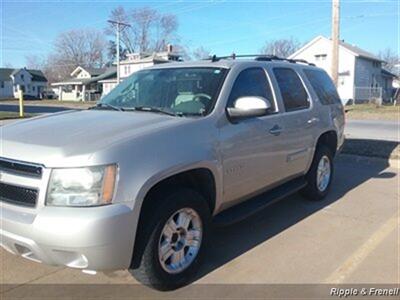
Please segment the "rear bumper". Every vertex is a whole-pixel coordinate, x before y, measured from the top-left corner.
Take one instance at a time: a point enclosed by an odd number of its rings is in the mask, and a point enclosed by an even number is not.
[[[29,213],[26,209],[22,210],[18,207],[4,203],[0,203],[1,214],[0,219],[1,223],[0,230],[1,246],[8,251],[34,261],[48,264],[65,266],[82,269],[98,270],[124,269],[129,267],[132,258],[135,229],[136,224],[133,223],[132,210],[123,204],[115,204],[101,207],[85,208],[44,207],[39,212]]]

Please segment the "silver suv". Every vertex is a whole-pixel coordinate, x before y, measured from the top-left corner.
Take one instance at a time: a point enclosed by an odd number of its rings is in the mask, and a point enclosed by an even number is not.
[[[241,219],[298,190],[311,200],[321,200],[330,188],[333,172],[333,158],[343,143],[344,113],[337,92],[328,75],[322,70],[304,62],[280,59],[270,56],[261,56],[254,59],[214,58],[205,61],[168,63],[136,72],[120,84],[94,107],[88,110],[63,112],[38,117],[1,127],[0,172],[1,244],[6,250],[34,261],[91,271],[128,268],[139,281],[158,289],[173,289],[190,282],[199,266],[206,246],[211,224],[228,224]]]

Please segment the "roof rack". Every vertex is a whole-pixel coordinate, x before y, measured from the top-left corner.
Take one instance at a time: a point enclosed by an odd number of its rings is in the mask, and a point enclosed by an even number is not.
[[[212,62],[216,62],[222,59],[228,59],[245,58],[254,57],[254,60],[259,61],[271,61],[275,60],[280,61],[286,61],[292,63],[300,63],[307,64],[313,66],[315,66],[315,64],[307,62],[306,60],[300,59],[292,59],[279,57],[275,55],[265,54],[253,54],[237,55],[234,53],[230,54],[232,55],[226,56],[219,56],[213,55],[206,59],[207,60],[211,60]]]

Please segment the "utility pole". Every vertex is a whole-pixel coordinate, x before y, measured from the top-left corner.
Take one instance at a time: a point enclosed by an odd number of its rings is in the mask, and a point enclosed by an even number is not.
[[[331,76],[336,87],[337,87],[338,83],[338,75],[339,53],[339,41],[340,13],[340,7],[339,0],[332,0],[332,37],[331,35],[332,43],[332,49],[331,72]]]
[[[129,24],[118,21],[108,20],[109,23],[116,27],[116,46],[117,66],[117,84],[121,83],[120,82],[120,32],[126,28],[131,26]]]

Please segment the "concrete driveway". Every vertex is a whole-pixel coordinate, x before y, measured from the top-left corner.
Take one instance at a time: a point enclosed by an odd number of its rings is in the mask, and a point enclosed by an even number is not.
[[[296,284],[293,288],[300,291],[291,297],[303,297],[307,286],[297,284],[360,284],[400,283],[399,204],[399,178],[398,169],[391,168],[384,162],[376,162],[342,155],[336,162],[336,173],[330,195],[321,202],[309,202],[296,194],[287,198],[246,220],[228,227],[215,229],[206,259],[196,282],[190,286],[167,294],[153,291],[136,283],[128,271],[120,271],[88,275],[72,269],[42,265],[14,256],[3,250],[0,251],[1,267],[2,297],[17,297],[38,298],[54,295],[67,297],[72,295],[86,297],[96,295],[101,298],[107,296],[119,298],[150,295],[156,298],[207,298],[207,296],[225,298],[239,298],[251,292],[254,298],[257,290],[264,286],[248,284]],[[280,297],[291,286],[272,285],[266,290],[260,292],[263,297]],[[310,294],[317,298],[323,297],[315,294],[316,286],[312,285]],[[87,284],[100,284],[94,286]]]

